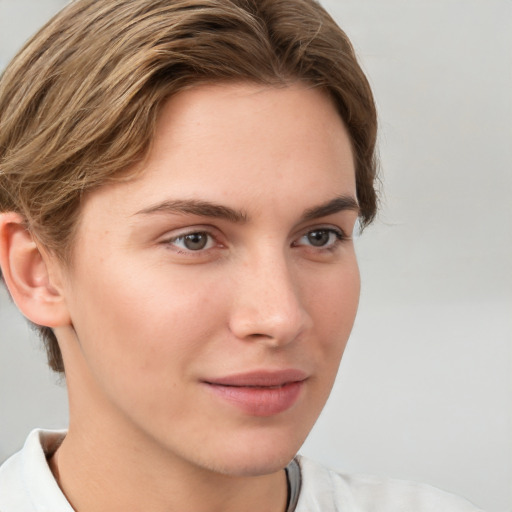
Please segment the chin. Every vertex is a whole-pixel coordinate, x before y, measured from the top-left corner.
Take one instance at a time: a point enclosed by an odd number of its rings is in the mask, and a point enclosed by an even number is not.
[[[231,457],[226,460],[219,460],[211,465],[206,468],[218,474],[233,477],[255,477],[273,474],[283,470],[293,458],[295,456],[295,452],[282,456],[268,456],[264,458],[260,457],[246,458],[239,458]]]
[[[302,445],[307,434],[299,436],[295,433],[285,432],[272,436],[268,433],[254,434],[249,439],[242,436],[232,439],[217,450],[215,455],[202,452],[203,465],[217,473],[235,477],[260,476],[276,473],[286,467],[296,454]]]

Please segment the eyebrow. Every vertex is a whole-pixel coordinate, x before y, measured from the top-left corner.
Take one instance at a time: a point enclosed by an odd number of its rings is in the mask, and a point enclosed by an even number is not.
[[[359,213],[359,205],[355,197],[348,195],[341,195],[325,203],[306,210],[301,218],[304,221],[312,220],[341,212],[347,210]]]
[[[157,213],[180,214],[187,214],[222,219],[235,223],[245,223],[248,219],[247,213],[241,210],[236,210],[226,206],[199,200],[167,200],[139,211],[135,214],[150,214]]]
[[[223,219],[230,222],[242,224],[247,222],[249,218],[248,214],[243,210],[237,210],[230,207],[206,201],[198,200],[167,200],[136,212],[136,215],[142,214],[145,215],[157,213],[178,214],[187,214],[213,218]],[[353,196],[347,195],[342,195],[320,205],[305,210],[301,218],[301,222],[312,220],[348,210],[352,211],[359,212],[359,206],[357,201]]]

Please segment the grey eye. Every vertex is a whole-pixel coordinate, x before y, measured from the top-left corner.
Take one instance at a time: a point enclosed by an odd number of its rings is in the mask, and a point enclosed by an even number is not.
[[[208,233],[203,233],[197,232],[199,233],[193,233],[183,236],[182,239],[183,246],[187,249],[192,251],[196,251],[204,249],[208,243],[209,237]]]
[[[332,242],[331,238],[333,237],[333,232],[326,230],[317,230],[309,232],[306,236],[307,240],[308,240],[309,244],[315,247],[321,247],[326,245],[330,242]]]
[[[346,238],[341,231],[330,228],[318,228],[307,232],[303,235],[293,244],[295,247],[302,246],[323,249],[333,249]]]

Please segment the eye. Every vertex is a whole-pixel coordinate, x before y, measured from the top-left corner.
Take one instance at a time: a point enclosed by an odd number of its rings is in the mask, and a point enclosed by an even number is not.
[[[175,237],[165,242],[175,247],[179,250],[195,252],[211,248],[215,243],[212,236],[206,232],[192,232]]]
[[[294,243],[294,246],[307,246],[324,249],[330,249],[336,247],[338,243],[344,240],[345,238],[344,234],[340,231],[329,228],[318,228],[320,229],[315,229],[308,232],[299,238],[297,242]]]

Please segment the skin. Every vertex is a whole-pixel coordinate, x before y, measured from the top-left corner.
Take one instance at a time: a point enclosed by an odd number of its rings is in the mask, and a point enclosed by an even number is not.
[[[352,235],[357,213],[353,157],[347,132],[330,99],[323,92],[297,85],[275,89],[245,84],[200,86],[171,98],[161,112],[153,145],[138,177],[132,180],[104,186],[85,197],[71,265],[65,268],[46,255],[50,278],[65,311],[53,325],[63,352],[70,403],[70,431],[50,463],[64,493],[77,511],[281,511],[286,507],[286,483],[283,468],[299,449],[328,398],[356,314],[360,283]],[[252,414],[214,394],[205,382],[243,372],[298,369],[304,376],[297,399],[285,411],[268,415]],[[206,208],[204,203],[219,205],[228,210]]]

